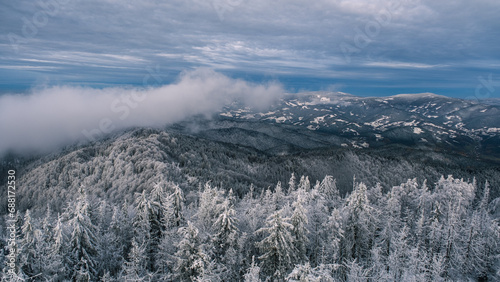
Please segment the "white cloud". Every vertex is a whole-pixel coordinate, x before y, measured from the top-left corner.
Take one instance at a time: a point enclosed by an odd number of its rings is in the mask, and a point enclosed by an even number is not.
[[[32,70],[36,70],[40,71],[49,70],[59,69],[59,67],[49,66],[39,66],[21,65],[0,65],[0,69],[22,70],[28,70],[28,71]]]
[[[396,68],[407,68],[411,69],[412,68],[419,69],[423,69],[440,67],[444,67],[447,65],[435,65],[419,63],[407,62],[369,62],[364,65],[369,66],[379,67]]]
[[[183,73],[176,83],[159,87],[143,89],[118,87],[101,89],[61,86],[34,90],[30,95],[8,95],[0,96],[0,131],[2,135],[0,142],[0,154],[10,149],[21,152],[32,150],[45,150],[82,140],[98,138],[109,132],[135,126],[158,127],[179,121],[190,116],[199,114],[210,115],[220,110],[223,106],[236,100],[241,100],[251,106],[264,107],[276,99],[284,92],[280,85],[273,83],[257,85],[240,80],[233,79],[208,69],[198,69]]]

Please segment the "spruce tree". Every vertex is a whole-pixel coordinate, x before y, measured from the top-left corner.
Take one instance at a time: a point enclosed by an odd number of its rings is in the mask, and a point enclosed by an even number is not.
[[[292,233],[293,226],[289,223],[287,218],[282,218],[281,211],[277,211],[267,218],[266,226],[256,231],[259,233],[263,233],[267,236],[263,240],[257,243],[257,245],[261,251],[262,255],[258,258],[262,261],[262,267],[265,273],[273,277],[273,279],[279,281],[284,279],[288,272],[293,267],[293,263],[296,259],[295,255],[297,252],[294,246],[294,241]]]
[[[192,281],[202,274],[208,261],[208,257],[203,249],[204,247],[201,243],[199,236],[199,231],[192,223],[188,221],[187,226],[179,228],[179,233],[182,237],[180,242],[176,244],[177,248],[177,252],[175,254],[176,262],[174,270],[177,279],[181,281]]]
[[[20,263],[24,273],[30,277],[35,275],[37,271],[36,264],[38,264],[38,246],[35,233],[35,228],[33,225],[33,219],[32,221],[30,210],[26,210],[24,218],[24,222],[21,228],[22,239],[20,240],[19,245]]]
[[[144,243],[140,243],[133,239],[132,247],[128,256],[128,260],[125,261],[121,278],[124,281],[144,281],[146,277],[147,273],[147,267],[148,259],[146,255],[146,249]]]
[[[89,205],[85,191],[82,186],[79,193],[79,196],[75,204],[73,214],[69,221],[71,232],[68,254],[69,256],[69,270],[71,274],[71,278],[79,281],[96,280],[98,272],[98,255],[100,251],[99,240],[97,236],[97,229],[93,222],[91,221],[89,213]]]
[[[292,230],[292,234],[294,239],[293,243],[296,251],[295,257],[296,259],[295,263],[301,264],[306,262],[307,258],[307,246],[309,241],[307,236],[309,232],[306,227],[308,223],[307,213],[302,205],[302,200],[299,193],[299,198],[291,205],[294,209],[291,218]]]

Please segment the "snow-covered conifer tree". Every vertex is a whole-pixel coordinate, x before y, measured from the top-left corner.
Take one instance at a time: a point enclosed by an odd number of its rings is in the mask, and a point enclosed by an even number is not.
[[[252,258],[252,262],[246,273],[245,275],[244,273],[244,282],[259,282],[263,281],[260,279],[260,267],[255,263],[254,258],[253,256]]]
[[[84,188],[82,187],[79,192],[79,196],[76,202],[72,216],[69,221],[71,232],[69,243],[68,256],[69,254],[69,269],[72,279],[79,280],[86,279],[95,280],[98,273],[98,267],[97,263],[98,255],[100,251],[99,240],[97,237],[97,228],[91,220],[89,214],[89,205]]]
[[[144,243],[140,243],[133,239],[132,247],[128,256],[128,260],[124,264],[123,271],[121,277],[122,281],[146,281],[148,259],[146,255],[146,249]]]
[[[203,249],[203,246],[200,241],[199,235],[199,231],[192,223],[188,221],[187,226],[179,228],[179,233],[182,237],[180,242],[176,244],[177,248],[177,252],[175,254],[176,262],[174,272],[176,275],[176,279],[182,281],[192,281],[202,274],[208,260],[208,257]]]
[[[293,244],[294,242],[292,231],[293,226],[289,223],[287,218],[283,218],[279,210],[267,218],[266,226],[256,231],[259,233],[267,234],[265,238],[256,244],[263,254],[258,258],[262,261],[262,268],[265,273],[273,277],[273,279],[278,280],[283,279],[291,269],[297,252]]]
[[[299,193],[297,200],[291,205],[294,209],[291,218],[293,241],[294,246],[297,253],[295,255],[296,260],[295,263],[305,263],[307,260],[307,246],[309,241],[307,236],[309,232],[306,227],[308,223],[307,213],[302,205],[302,199]]]

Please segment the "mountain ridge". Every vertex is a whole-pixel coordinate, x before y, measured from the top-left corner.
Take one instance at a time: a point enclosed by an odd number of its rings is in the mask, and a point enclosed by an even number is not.
[[[237,103],[227,106],[217,117],[226,120],[270,123],[295,126],[299,128],[331,134],[346,139],[343,143],[333,145],[357,148],[365,148],[369,146],[378,147],[388,143],[398,143],[431,148],[442,147],[448,147],[462,154],[466,154],[472,157],[485,156],[500,160],[500,148],[490,141],[498,139],[500,132],[500,122],[497,117],[500,113],[500,107],[467,100],[452,98],[431,93],[409,94],[402,94],[385,97],[359,97],[341,92],[308,92],[297,94],[288,94],[266,111],[258,111]]]

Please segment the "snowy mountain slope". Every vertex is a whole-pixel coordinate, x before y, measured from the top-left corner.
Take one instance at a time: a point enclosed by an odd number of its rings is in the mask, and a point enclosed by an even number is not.
[[[271,124],[261,127],[266,133],[257,134],[255,130],[230,129],[228,134],[219,136],[220,142],[168,130],[136,129],[116,134],[98,142],[82,146],[69,147],[62,151],[51,155],[27,159],[4,160],[0,165],[1,170],[16,168],[18,179],[17,203],[20,210],[30,209],[44,209],[47,203],[60,212],[68,200],[72,200],[81,186],[85,186],[90,194],[113,202],[134,201],[136,192],[150,189],[158,182],[173,181],[181,187],[189,199],[189,192],[196,192],[207,180],[226,189],[232,188],[236,195],[243,195],[253,183],[257,193],[279,181],[286,183],[291,173],[310,176],[312,182],[321,180],[327,173],[335,178],[342,194],[351,190],[353,176],[371,185],[379,183],[387,189],[410,178],[426,179],[433,184],[442,175],[452,174],[469,180],[475,177],[482,182],[489,180],[492,186],[492,195],[498,195],[500,182],[499,167],[491,164],[441,152],[425,151],[395,144],[379,148],[356,150],[339,146],[324,147],[328,136],[321,140],[315,135],[302,134]],[[244,138],[263,147],[273,148],[268,153],[251,148],[229,143],[237,141],[241,142]],[[305,140],[313,148],[303,149],[298,146],[300,140]],[[6,213],[5,201],[0,207],[0,211]],[[287,148],[291,148],[287,154],[278,154]],[[206,134],[212,133],[217,135],[218,130],[209,130]],[[0,196],[4,195],[8,189],[1,189]],[[0,183],[0,188],[4,188],[5,183]],[[225,124],[232,127],[236,123]]]
[[[330,144],[356,148],[378,147],[395,143],[444,150],[450,150],[473,157],[481,155],[496,161],[500,159],[500,143],[496,142],[500,133],[500,107],[466,100],[456,99],[429,93],[415,94],[404,94],[387,97],[357,97],[345,93],[319,92],[289,94],[267,111],[259,112],[247,107],[242,109],[237,103],[225,108],[218,117],[225,120],[278,124],[336,136],[336,142],[326,142]]]

